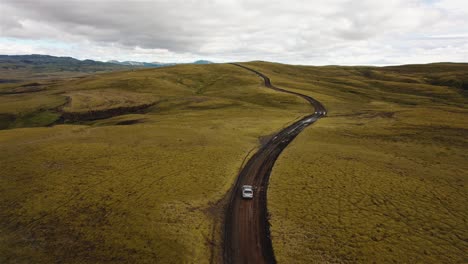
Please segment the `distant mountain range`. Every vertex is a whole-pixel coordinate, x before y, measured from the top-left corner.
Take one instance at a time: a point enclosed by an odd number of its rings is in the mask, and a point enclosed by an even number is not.
[[[130,61],[122,61],[112,60],[105,62],[86,59],[87,60],[80,60],[70,57],[60,57],[45,55],[31,54],[33,55],[0,55],[0,63],[3,64],[7,63],[14,64],[19,64],[16,66],[25,65],[37,65],[35,66],[44,65],[53,65],[62,66],[67,68],[86,67],[92,66],[97,67],[101,66],[110,67],[114,65],[120,65],[138,67],[159,67],[176,65],[181,63],[146,62]],[[198,60],[193,62],[183,64],[209,64],[213,62],[205,60]]]
[[[117,68],[126,68],[119,65],[103,62],[91,60],[80,60],[70,57],[59,57],[47,55],[40,55],[34,54],[32,55],[0,55],[0,67],[3,69],[10,69],[27,68],[32,67],[38,69],[44,68],[42,69],[50,68],[51,70],[74,71],[95,71],[100,69]]]
[[[129,61],[120,62],[116,60],[106,62],[91,60],[80,60],[70,57],[58,57],[54,56],[33,54],[34,55],[0,55],[0,83],[17,82],[22,79],[49,78],[55,78],[79,76],[97,72],[101,72],[121,70],[126,70],[138,68],[152,68],[170,66],[178,64],[178,63],[145,62]],[[203,60],[199,60],[188,64],[208,64],[213,62]]]
[[[135,67],[90,60],[79,60],[69,57],[58,57],[46,55],[0,55],[0,83],[8,83],[19,82],[26,79],[48,79],[69,77],[80,76],[97,72],[105,72],[123,70],[128,70]]]
[[[109,60],[108,63],[130,66],[143,67],[160,67],[171,66],[176,65],[181,63],[173,63],[153,62],[149,62],[129,61],[125,61]],[[213,63],[211,61],[203,60],[199,60],[189,63],[183,63],[186,64],[209,64]]]

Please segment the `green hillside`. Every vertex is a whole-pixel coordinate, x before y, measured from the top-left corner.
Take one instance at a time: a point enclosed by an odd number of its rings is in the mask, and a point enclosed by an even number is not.
[[[88,74],[79,78],[39,79],[30,76],[20,81],[0,84],[0,263],[216,263],[220,262],[222,219],[226,195],[246,159],[270,135],[314,110],[303,99],[264,88],[260,78],[248,71],[228,64],[206,64]],[[328,116],[302,132],[282,154],[273,169],[268,195],[268,205],[274,250],[279,263],[349,263],[360,262],[462,263],[468,259],[467,227],[468,119],[466,88],[467,64],[438,64],[383,67],[296,66],[264,62],[253,62],[245,64],[268,75],[276,86],[310,95],[322,102],[329,111]],[[1,78],[13,79],[3,69]]]
[[[443,64],[411,65],[379,68],[373,67],[310,67],[263,63],[247,64],[270,76],[274,83],[317,98],[328,108],[328,115],[298,136],[279,158],[273,170],[268,195],[273,245],[278,263],[463,263],[468,257],[467,229],[468,207],[468,154],[468,101],[463,89],[456,83],[463,83],[468,71],[468,64]],[[435,85],[433,80],[447,75],[456,81],[445,86]]]
[[[92,75],[81,79],[41,84],[42,90],[31,93],[7,94],[0,95],[2,115],[12,117],[7,130],[0,130],[0,156],[2,176],[0,180],[0,238],[0,262],[33,262],[37,263],[64,262],[94,263],[111,262],[150,263],[180,263],[189,262],[204,263],[219,256],[222,208],[224,196],[231,186],[246,155],[259,144],[260,139],[310,111],[310,106],[298,98],[265,89],[257,77],[238,67],[212,64],[208,65],[183,65],[174,67]],[[49,127],[15,128],[48,125],[64,116],[74,118],[62,120],[66,124]],[[5,90],[19,89],[10,85]]]

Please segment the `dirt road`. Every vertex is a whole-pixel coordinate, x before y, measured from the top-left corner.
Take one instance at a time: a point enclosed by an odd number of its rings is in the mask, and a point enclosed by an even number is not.
[[[320,118],[326,115],[326,109],[320,102],[308,96],[301,94],[285,90],[274,86],[268,77],[261,73],[245,66],[238,64],[232,64],[255,73],[264,79],[265,86],[278,91],[296,95],[301,97],[308,101],[316,108],[314,113],[305,117],[285,128],[273,137],[254,154],[246,164],[240,173],[232,190],[225,218],[224,237],[224,249],[223,257],[225,263],[276,263],[270,238],[267,205],[267,190],[270,174],[275,161],[283,150],[303,129],[316,121]],[[251,185],[255,187],[253,200],[244,200],[241,196],[241,185]]]

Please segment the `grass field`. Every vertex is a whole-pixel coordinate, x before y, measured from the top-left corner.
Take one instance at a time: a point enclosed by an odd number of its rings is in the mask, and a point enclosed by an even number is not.
[[[233,65],[182,65],[164,68],[97,74],[79,78],[0,84],[0,215],[0,263],[110,263],[218,263],[219,259],[222,208],[225,196],[249,152],[259,146],[261,138],[271,134],[313,109],[302,99],[265,89],[257,76]],[[464,87],[468,70],[466,64],[442,64],[380,68],[364,67],[308,67],[256,62],[247,64],[267,74],[276,85],[313,96],[327,107],[329,115],[301,133],[281,156],[273,170],[268,196],[273,245],[279,263],[360,262],[459,263],[468,260],[467,225],[468,200],[467,179],[467,103]]]
[[[231,65],[186,66],[97,75],[81,79],[61,81],[45,86],[44,91],[27,94],[2,95],[0,99],[11,104],[1,104],[3,113],[18,117],[53,109],[72,98],[62,111],[94,112],[129,104],[148,102],[156,103],[141,113],[120,115],[105,119],[81,121],[50,127],[32,127],[34,123],[23,122],[25,128],[0,130],[1,165],[0,192],[0,263],[48,263],[52,262],[81,263],[123,262],[130,263],[206,263],[219,257],[222,205],[222,199],[232,184],[247,153],[259,145],[259,137],[272,133],[292,120],[310,110],[310,106],[296,97],[270,91],[263,87],[259,78],[248,72]]]
[[[268,195],[268,206],[271,216],[272,241],[278,263],[305,263],[318,262],[331,263],[465,263],[468,259],[468,190],[467,186],[468,180],[468,118],[467,99],[463,94],[462,86],[445,87],[429,85],[432,79],[427,77],[440,74],[456,76],[467,75],[468,65],[426,65],[417,70],[415,66],[362,69],[362,67],[308,67],[263,63],[248,64],[269,75],[274,83],[281,87],[291,88],[319,99],[329,110],[328,116],[304,131],[283,153],[273,169]]]

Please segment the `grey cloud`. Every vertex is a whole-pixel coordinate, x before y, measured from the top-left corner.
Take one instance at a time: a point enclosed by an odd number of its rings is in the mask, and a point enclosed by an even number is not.
[[[120,0],[104,0],[98,1],[80,0],[1,0],[0,5],[0,37],[20,38],[33,40],[38,39],[50,39],[68,43],[91,43],[86,51],[93,51],[91,46],[113,48],[122,52],[130,52],[136,47],[159,54],[157,50],[164,50],[185,56],[198,56],[218,58],[222,60],[279,58],[285,61],[311,61],[320,58],[324,63],[344,59],[349,54],[356,58],[360,57],[376,61],[384,58],[373,58],[382,51],[393,52],[395,50],[385,50],[379,47],[387,44],[402,46],[407,35],[416,34],[439,35],[453,24],[449,16],[441,16],[443,3],[452,8],[457,0],[440,0],[437,6],[431,7],[418,0],[411,1],[399,0],[380,1],[368,0],[357,1],[341,0],[316,1],[304,0],[290,1],[268,0],[209,0],[205,1],[183,0],[128,1]],[[461,14],[457,14],[458,19],[456,23],[466,20]],[[467,30],[455,33],[464,35]]]
[[[201,44],[201,32],[196,28],[191,28],[192,19],[183,14],[176,14],[177,4],[169,6],[169,1],[147,2],[105,1],[63,1],[49,1],[4,1],[17,15],[18,21],[32,20],[41,23],[52,25],[59,31],[63,32],[67,35],[75,35],[99,42],[113,42],[130,46],[139,46],[149,48],[163,48],[181,51],[195,48]],[[12,33],[13,37],[22,37],[22,35],[7,29],[2,34]],[[41,36],[41,27],[35,32],[30,32],[37,37]]]

